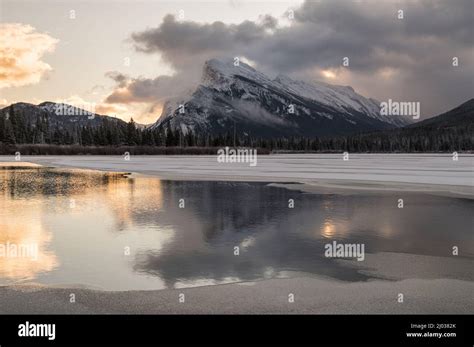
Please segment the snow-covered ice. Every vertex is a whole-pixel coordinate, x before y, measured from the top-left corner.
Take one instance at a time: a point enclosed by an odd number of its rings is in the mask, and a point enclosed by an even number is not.
[[[157,176],[169,179],[235,180],[239,181],[254,180],[272,182],[299,182],[311,184],[324,183],[343,184],[346,189],[363,183],[373,185],[387,185],[388,183],[407,184],[413,187],[434,187],[440,190],[444,187],[455,188],[463,194],[473,195],[474,177],[474,155],[460,154],[456,162],[450,154],[350,154],[348,161],[343,160],[342,154],[276,154],[258,156],[257,165],[253,167],[246,163],[219,163],[216,156],[131,156],[129,162],[120,156],[22,156],[22,161],[50,166],[82,168],[113,171],[123,171]],[[14,157],[0,156],[0,161],[13,161]]]

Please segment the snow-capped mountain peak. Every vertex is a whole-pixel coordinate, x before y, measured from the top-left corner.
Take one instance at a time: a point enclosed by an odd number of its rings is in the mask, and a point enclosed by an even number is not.
[[[209,86],[214,88],[220,85],[226,85],[230,82],[231,83],[237,78],[244,78],[266,83],[271,83],[271,80],[267,76],[245,63],[240,61],[238,65],[234,65],[234,61],[229,60],[225,61],[214,59],[212,59],[205,62],[202,75],[201,83],[205,86]]]
[[[236,66],[233,61],[224,61],[212,59],[204,63],[201,83],[190,95],[166,103],[161,116],[153,127],[169,126],[184,132],[227,133],[235,126],[242,133],[269,137],[284,136],[306,136],[310,137],[353,133],[358,131],[377,130],[408,124],[405,119],[380,115],[379,104],[376,100],[365,97],[355,92],[352,87],[327,84],[322,82],[309,82],[297,80],[287,76],[280,75],[273,79],[242,61]],[[184,107],[178,110],[176,100]]]
[[[280,75],[274,80],[284,88],[294,93],[327,105],[332,106],[343,112],[352,109],[367,113],[370,116],[376,116],[380,114],[378,103],[370,99],[368,99],[356,93],[352,87],[348,86],[332,85],[324,82],[314,81],[311,83],[299,80],[295,80],[287,76]]]

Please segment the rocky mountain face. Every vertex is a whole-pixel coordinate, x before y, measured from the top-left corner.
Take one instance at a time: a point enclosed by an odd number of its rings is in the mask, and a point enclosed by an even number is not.
[[[150,127],[154,129],[163,127],[186,132],[217,134],[236,132],[238,136],[282,137],[293,136],[313,137],[343,135],[365,131],[383,130],[408,125],[410,120],[401,116],[384,116],[380,114],[379,103],[375,100],[366,98],[356,92],[350,86],[338,86],[319,82],[311,83],[295,80],[282,75],[272,79],[241,61],[239,66],[234,66],[233,62],[225,62],[213,59],[205,63],[200,85],[191,93],[166,102],[160,118]]]

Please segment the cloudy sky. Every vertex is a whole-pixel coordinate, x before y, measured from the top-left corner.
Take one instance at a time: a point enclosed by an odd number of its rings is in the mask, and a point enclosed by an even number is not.
[[[94,106],[98,113],[113,115],[127,120],[132,116],[140,123],[152,123],[158,118],[165,100],[193,87],[199,80],[204,61],[210,58],[232,58],[238,56],[272,77],[281,74],[303,79],[351,86],[362,95],[384,101],[390,99],[397,101],[420,101],[422,119],[438,114],[454,107],[474,96],[474,0],[379,1],[324,0],[318,1],[254,1],[246,0],[216,1],[180,0],[176,1],[50,0],[40,1],[0,0],[0,107],[19,101],[38,103],[48,100],[67,102],[85,108]],[[349,57],[349,66],[343,66],[343,57]],[[453,66],[453,57],[458,59],[458,66]]]

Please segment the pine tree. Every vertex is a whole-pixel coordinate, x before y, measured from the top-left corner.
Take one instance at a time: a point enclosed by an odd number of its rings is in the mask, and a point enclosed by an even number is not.
[[[16,140],[14,132],[13,127],[10,120],[9,119],[5,121],[5,129],[4,142],[8,144],[16,144]]]
[[[126,140],[128,145],[136,145],[137,143],[137,131],[135,123],[132,117],[128,123],[127,122],[126,135]]]
[[[3,143],[5,140],[5,118],[2,116],[0,116],[0,143]]]

